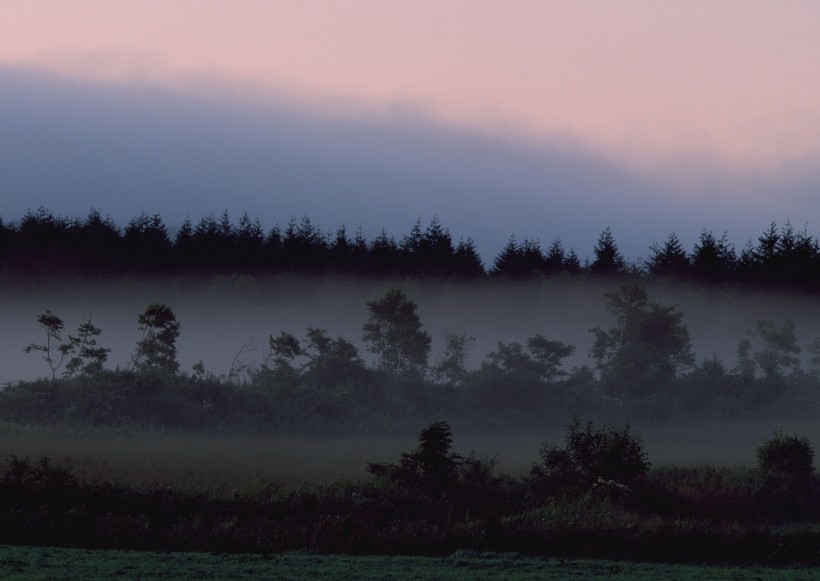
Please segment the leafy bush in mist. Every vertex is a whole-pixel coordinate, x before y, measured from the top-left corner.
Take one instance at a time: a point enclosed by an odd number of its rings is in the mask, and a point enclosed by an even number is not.
[[[765,440],[758,448],[756,452],[759,468],[763,474],[786,474],[799,479],[807,479],[814,475],[813,461],[815,456],[814,450],[808,439],[804,437],[784,435],[782,431],[776,431],[771,438]]]
[[[771,437],[763,441],[756,451],[760,476],[758,494],[764,503],[772,510],[799,518],[810,518],[820,512],[820,485],[814,471],[813,462],[815,454],[813,447],[807,438],[795,435],[789,436],[777,430]]]
[[[589,489],[594,486],[609,483],[613,485],[628,485],[645,475],[650,465],[643,450],[643,443],[639,435],[632,433],[628,424],[622,428],[611,426],[595,428],[593,421],[588,421],[583,427],[577,416],[567,428],[564,448],[559,448],[555,443],[545,444],[540,451],[541,463],[534,465],[531,474],[537,485],[549,491]]]

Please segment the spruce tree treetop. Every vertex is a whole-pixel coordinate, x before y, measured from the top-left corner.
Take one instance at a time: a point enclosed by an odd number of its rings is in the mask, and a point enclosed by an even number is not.
[[[650,250],[652,254],[651,258],[645,263],[650,273],[657,276],[670,276],[680,278],[686,278],[689,274],[691,263],[676,234],[672,233],[668,237],[665,243],[661,246],[653,245]]]
[[[625,261],[618,248],[610,227],[608,225],[600,236],[594,247],[595,258],[591,265],[591,270],[593,274],[608,275],[612,275],[624,273],[626,265]]]

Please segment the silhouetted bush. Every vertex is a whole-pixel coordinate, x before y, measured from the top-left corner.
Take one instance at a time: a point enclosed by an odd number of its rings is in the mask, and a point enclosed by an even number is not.
[[[771,438],[765,440],[757,449],[757,456],[760,475],[757,495],[769,513],[782,518],[813,519],[820,509],[820,486],[813,467],[814,450],[806,437],[784,435],[781,431],[776,431]]]
[[[795,435],[787,436],[781,431],[776,431],[771,438],[765,440],[758,448],[756,452],[759,468],[764,475],[781,474],[797,479],[804,480],[814,476],[813,460],[815,453],[811,444],[807,438]]]
[[[555,443],[546,444],[540,449],[541,463],[533,466],[531,473],[536,486],[550,493],[571,491],[588,490],[597,487],[611,493],[627,492],[630,484],[645,475],[650,465],[643,450],[643,443],[639,435],[632,433],[628,424],[621,429],[611,426],[595,429],[592,421],[588,421],[582,429],[581,421],[576,416],[567,428],[564,448],[559,448]]]

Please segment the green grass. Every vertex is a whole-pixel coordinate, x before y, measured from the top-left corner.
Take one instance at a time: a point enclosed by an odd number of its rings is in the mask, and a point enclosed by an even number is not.
[[[687,565],[521,557],[515,554],[485,554],[461,551],[443,558],[409,557],[376,557],[326,556],[303,554],[261,555],[228,555],[201,553],[165,553],[118,551],[91,551],[71,549],[0,546],[0,579],[25,581],[75,579],[93,580],[100,579],[173,579],[177,581],[210,579],[229,580],[279,579],[284,580],[352,579],[363,580],[547,580],[581,579],[588,580],[747,580],[807,580],[819,578],[819,569]]]

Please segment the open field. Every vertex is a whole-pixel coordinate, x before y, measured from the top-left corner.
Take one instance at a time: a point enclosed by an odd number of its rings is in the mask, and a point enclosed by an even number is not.
[[[521,557],[515,554],[485,554],[461,551],[443,558],[413,557],[363,557],[298,554],[268,555],[227,555],[199,553],[164,553],[121,551],[92,551],[72,549],[0,546],[0,578],[8,581],[127,579],[224,580],[285,579],[290,581],[332,579],[382,580],[474,580],[478,581],[535,580],[544,581],[577,578],[590,581],[647,580],[665,579],[688,580],[730,580],[751,579],[767,581],[816,579],[820,571],[812,568],[783,568],[687,565]]]

